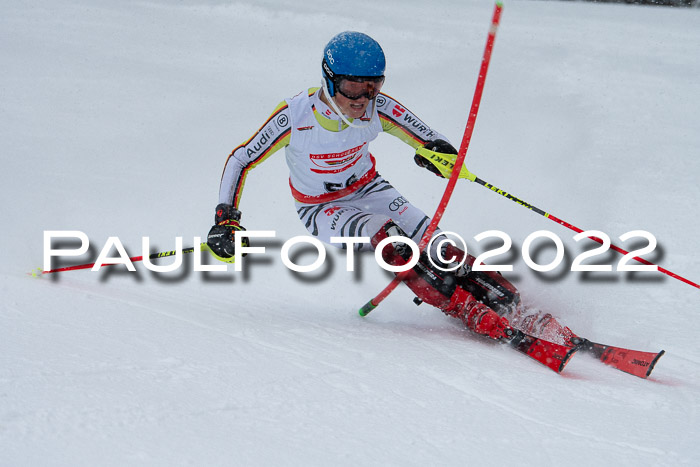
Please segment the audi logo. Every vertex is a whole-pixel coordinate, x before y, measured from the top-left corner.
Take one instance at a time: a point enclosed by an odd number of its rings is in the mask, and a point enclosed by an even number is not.
[[[397,211],[403,205],[408,203],[408,200],[401,196],[393,200],[390,204],[389,209],[392,211]]]

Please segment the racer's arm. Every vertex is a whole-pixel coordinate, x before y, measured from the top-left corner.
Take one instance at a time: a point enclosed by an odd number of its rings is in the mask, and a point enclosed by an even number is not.
[[[254,168],[280,149],[288,145],[290,141],[291,129],[287,103],[283,101],[274,111],[262,127],[247,141],[232,151],[226,162],[220,184],[219,193],[219,203],[216,208],[214,226],[210,229],[207,239],[207,244],[211,253],[221,261],[232,262],[235,254],[235,247],[234,234],[238,231],[245,230],[240,224],[241,213],[238,209],[242,192],[247,175]],[[242,245],[247,246],[247,238],[243,238]]]
[[[262,127],[248,140],[233,150],[226,161],[221,179],[219,191],[219,204],[227,204],[238,209],[242,192],[248,173],[274,153],[289,144],[291,132],[291,128],[287,103],[283,101],[278,105]]]
[[[377,99],[378,114],[382,124],[383,131],[396,137],[415,149],[425,146],[429,142],[437,139],[448,140],[445,136],[432,129],[398,101],[385,94],[380,93]]]
[[[416,150],[414,158],[416,164],[427,169],[441,177],[448,178],[452,171],[456,159],[457,151],[449,142],[446,137],[433,130],[397,101],[389,96],[380,93],[378,104],[378,112],[382,125],[383,131],[396,137],[408,144]]]

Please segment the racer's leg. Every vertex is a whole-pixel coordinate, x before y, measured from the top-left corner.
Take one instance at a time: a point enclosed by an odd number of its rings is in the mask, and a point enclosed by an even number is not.
[[[430,219],[425,213],[410,202],[385,180],[381,176],[377,176],[369,183],[354,193],[337,201],[319,204],[296,204],[299,217],[311,235],[326,243],[339,247],[343,245],[329,241],[333,237],[373,237],[387,221],[392,220],[402,229],[404,235],[418,243],[429,224]],[[373,247],[369,243],[355,247],[360,250],[369,250]]]
[[[447,315],[460,319],[466,327],[478,333],[494,339],[502,338],[505,332],[510,326],[507,318],[500,316],[485,304],[475,298],[471,293],[460,287],[453,273],[446,273],[435,268],[433,263],[428,259],[426,254],[422,253],[419,262],[409,271],[404,281],[420,300],[441,310]],[[411,259],[411,249],[399,242],[391,242],[382,249],[382,257],[386,263],[396,266],[404,265]],[[405,236],[400,229],[393,221],[389,221],[372,238],[372,245],[376,247],[384,239],[394,236]]]
[[[553,342],[568,345],[573,345],[571,341],[576,336],[568,327],[564,326],[549,313],[536,309],[527,307],[522,304],[517,288],[498,272],[490,271],[473,271],[472,267],[475,259],[472,255],[467,255],[465,266],[456,271],[457,281],[459,286],[471,293],[476,299],[484,303],[494,310],[501,316],[507,318],[513,327],[531,335]],[[459,262],[465,256],[463,251],[450,245],[444,253],[445,258],[456,258]]]

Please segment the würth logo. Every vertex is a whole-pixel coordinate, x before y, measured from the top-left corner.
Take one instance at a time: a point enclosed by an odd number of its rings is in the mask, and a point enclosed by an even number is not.
[[[402,107],[397,104],[398,105],[395,105],[392,111],[393,115],[398,118],[398,117],[402,116],[406,109]]]
[[[330,216],[340,209],[340,207],[338,206],[332,206],[332,207],[325,209],[324,212],[327,216]]]

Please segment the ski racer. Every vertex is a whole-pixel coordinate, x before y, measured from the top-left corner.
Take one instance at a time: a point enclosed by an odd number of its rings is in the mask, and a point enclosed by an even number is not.
[[[400,236],[418,243],[430,222],[429,217],[408,200],[378,173],[369,145],[380,133],[387,133],[398,138],[417,151],[413,161],[441,177],[440,172],[426,154],[454,161],[457,152],[445,137],[424,123],[397,100],[381,92],[385,79],[385,56],[379,44],[365,33],[347,31],[334,36],[324,48],[321,66],[322,87],[310,89],[281,102],[262,126],[251,138],[233,150],[226,161],[221,181],[214,225],[209,232],[207,243],[214,256],[223,261],[231,261],[234,255],[234,233],[242,230],[240,205],[242,192],[249,172],[283,147],[290,173],[289,187],[295,200],[298,216],[311,235],[330,245],[345,246],[330,241],[331,237],[370,237],[370,244],[353,244],[356,249],[374,248],[386,237]],[[419,299],[462,321],[470,330],[493,339],[501,339],[511,326],[529,334],[554,342],[570,345],[574,334],[548,314],[523,311],[516,288],[497,272],[472,272],[473,257],[450,244],[443,249],[423,252],[405,282]],[[412,253],[404,243],[394,242],[383,248],[382,256],[388,264],[406,265]],[[463,260],[464,264],[455,269],[450,266]]]

